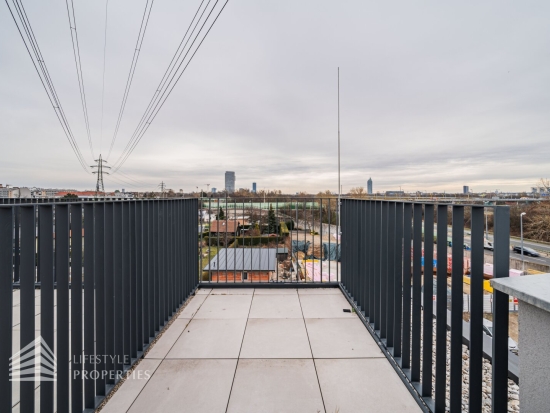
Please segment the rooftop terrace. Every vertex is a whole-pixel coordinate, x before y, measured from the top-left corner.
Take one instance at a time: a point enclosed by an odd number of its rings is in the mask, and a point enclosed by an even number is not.
[[[102,409],[102,413],[187,411],[196,413],[235,412],[341,412],[421,412],[420,408],[356,314],[342,311],[352,308],[338,288],[289,289],[222,289],[199,290],[137,366],[132,378],[127,379]]]

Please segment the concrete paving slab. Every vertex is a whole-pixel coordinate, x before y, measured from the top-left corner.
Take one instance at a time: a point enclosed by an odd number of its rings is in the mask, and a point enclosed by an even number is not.
[[[418,412],[422,411],[393,369],[385,358],[378,359],[331,359],[315,360],[316,369],[327,413],[338,411],[342,413],[349,412],[381,413],[390,412]]]
[[[236,319],[195,319],[190,322],[169,352],[166,358],[170,359],[189,358],[238,358],[247,321],[245,317]]]
[[[212,295],[253,295],[254,293],[254,288],[213,288],[211,294]]]
[[[147,383],[129,410],[130,413],[177,412],[210,413],[225,413],[237,360],[206,360],[187,359],[185,360],[164,360]]]
[[[250,305],[252,301],[252,295],[211,295],[203,296],[207,298],[195,316],[198,319],[217,319],[240,318],[247,319],[250,308]]]
[[[360,320],[357,318],[345,319],[338,318],[332,319],[306,319],[306,326],[314,358],[352,358],[375,357],[385,357],[370,334]]]
[[[340,289],[338,288],[309,288],[303,289],[305,288],[301,288],[297,290],[300,295],[328,295],[326,294],[333,295],[331,294],[337,295],[342,294]]]
[[[297,294],[297,289],[293,288],[256,288],[254,294],[257,295],[276,295],[274,294],[292,295]]]
[[[191,320],[187,319],[177,318],[172,324],[164,333],[158,341],[151,347],[149,351],[145,357],[147,359],[161,359],[165,358],[168,353],[176,342],[184,330]]]
[[[351,310],[351,306],[341,293],[338,295],[334,294],[318,295],[301,295],[299,296],[304,318],[356,318],[356,314],[342,311],[345,309]]]
[[[252,305],[249,318],[302,318],[302,313],[297,293],[294,295],[255,295],[252,301]]]
[[[316,413],[325,411],[312,359],[301,359],[289,360],[273,359],[269,360],[261,359],[240,359],[237,368],[227,411],[229,413],[278,413],[282,412],[289,413]]]
[[[156,359],[143,359],[133,372],[132,376],[127,379],[102,410],[102,413],[118,413],[128,411],[140,393],[159,366],[162,360]]]
[[[195,295],[189,302],[184,309],[178,318],[189,319],[193,318],[201,306],[208,296],[206,295]]]
[[[285,358],[289,359],[294,358],[311,358],[312,356],[306,330],[303,319],[249,319],[247,325],[241,352],[239,358]]]
[[[210,288],[201,288],[196,291],[196,295],[204,295],[204,294],[208,295],[213,290]]]

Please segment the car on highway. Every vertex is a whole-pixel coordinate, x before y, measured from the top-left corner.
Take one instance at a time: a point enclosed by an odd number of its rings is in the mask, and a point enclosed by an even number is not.
[[[494,251],[494,246],[492,242],[487,240],[485,240],[484,243],[484,249],[485,249],[489,250]]]
[[[542,255],[536,251],[535,250],[528,247],[523,247],[523,255],[525,255],[533,257],[539,257]],[[522,254],[522,250],[521,246],[514,246],[512,250],[514,252],[520,254]]]
[[[493,337],[493,324],[491,321],[484,318],[483,321],[483,332],[490,337]],[[512,338],[508,337],[508,343],[509,349],[517,349],[518,347],[518,343],[514,340]]]

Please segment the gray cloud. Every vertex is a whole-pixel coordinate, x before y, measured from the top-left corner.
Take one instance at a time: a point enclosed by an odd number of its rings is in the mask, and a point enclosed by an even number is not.
[[[341,66],[342,173],[344,189],[365,185],[371,175],[377,189],[436,190],[459,191],[464,183],[475,189],[525,190],[548,173],[550,118],[549,86],[550,28],[547,23],[550,5],[547,1],[502,2],[498,1],[444,4],[440,2],[280,1],[264,2],[230,0],[228,6],[151,127],[115,181],[107,178],[108,189],[120,188],[125,180],[127,189],[151,190],[163,179],[171,188],[189,190],[209,184],[222,189],[224,170],[236,170],[238,187],[250,187],[253,180],[260,188],[299,191],[336,190],[336,67]],[[0,10],[0,136],[4,155],[0,167],[3,184],[93,188],[95,178],[79,169],[5,6]],[[79,2],[75,4],[95,153],[106,153],[112,136],[145,2],[110,2],[103,136],[100,132],[104,2]],[[137,125],[199,2],[170,1],[155,2],[120,132],[110,161],[115,161]],[[64,3],[29,1],[24,3],[70,123],[88,163],[93,160],[87,146]]]

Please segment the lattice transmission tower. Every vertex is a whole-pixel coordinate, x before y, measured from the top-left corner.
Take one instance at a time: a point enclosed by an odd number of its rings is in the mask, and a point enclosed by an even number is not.
[[[97,168],[97,170],[92,172],[92,173],[97,175],[96,192],[96,197],[100,196],[102,193],[105,198],[105,192],[104,185],[103,174],[110,174],[103,169],[110,169],[110,167],[106,165],[107,161],[103,159],[101,153],[98,159],[95,160],[96,164],[91,166],[91,168]]]

